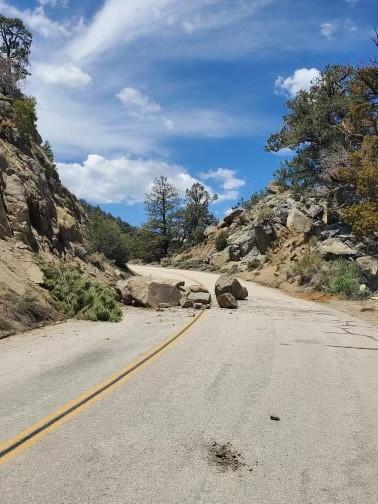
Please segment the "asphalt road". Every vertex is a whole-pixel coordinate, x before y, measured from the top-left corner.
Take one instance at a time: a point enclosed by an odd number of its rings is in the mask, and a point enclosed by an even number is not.
[[[0,500],[2,504],[51,504],[96,503],[207,504],[240,503],[256,504],[376,504],[378,499],[378,336],[376,328],[319,304],[298,300],[271,289],[248,284],[250,295],[237,311],[210,309],[173,343],[118,386],[45,434],[0,464]],[[120,324],[93,324],[73,322],[0,341],[0,435],[6,440],[115,373],[189,322],[191,313],[180,309],[158,312],[126,309],[125,321]],[[212,288],[217,276],[212,274],[138,267],[139,272],[198,281]]]

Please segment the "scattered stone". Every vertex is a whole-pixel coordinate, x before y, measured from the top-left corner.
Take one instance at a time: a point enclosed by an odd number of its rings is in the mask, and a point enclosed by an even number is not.
[[[191,292],[188,297],[187,299],[195,304],[198,303],[205,305],[210,304],[211,302],[211,297],[210,293],[206,292]]]
[[[201,310],[205,308],[205,307],[206,306],[201,303],[194,303],[193,306],[194,309],[197,310]]]
[[[182,308],[186,309],[187,308],[192,308],[194,303],[193,302],[193,301],[187,298],[183,298],[180,303]]]
[[[168,309],[172,307],[172,305],[168,303],[159,303],[159,306],[158,307],[162,309]]]
[[[199,285],[191,285],[190,288],[190,292],[197,293],[201,293],[199,292],[205,293],[209,293],[208,289],[202,285],[198,284]]]
[[[225,294],[221,294],[216,298],[220,308],[233,309],[237,309],[238,307],[238,303],[234,296],[232,294],[228,293],[223,293]]]

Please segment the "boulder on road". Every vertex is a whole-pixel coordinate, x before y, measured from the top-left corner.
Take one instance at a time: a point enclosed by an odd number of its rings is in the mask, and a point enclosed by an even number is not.
[[[194,304],[193,301],[192,301],[187,298],[182,298],[180,303],[182,308],[186,309],[187,308],[192,308]]]
[[[178,287],[165,283],[158,282],[144,277],[133,277],[125,281],[118,282],[117,286],[121,293],[123,303],[128,305],[133,304],[137,306],[158,308],[162,303],[172,306],[180,306],[181,292]]]
[[[246,288],[241,285],[238,279],[232,276],[222,275],[216,283],[215,288],[215,293],[217,297],[223,294],[227,293],[231,294],[237,300],[245,300],[248,296],[248,292]]]
[[[200,303],[204,305],[207,305],[211,303],[211,297],[210,293],[206,292],[191,292],[187,298],[187,300],[188,300],[195,304]]]
[[[194,293],[198,293],[202,292],[205,293],[209,293],[208,289],[202,285],[198,284],[199,285],[191,285],[190,287],[190,291]]]
[[[217,301],[220,308],[235,309],[239,308],[238,307],[238,303],[234,296],[229,293],[225,293],[218,296],[217,297]]]

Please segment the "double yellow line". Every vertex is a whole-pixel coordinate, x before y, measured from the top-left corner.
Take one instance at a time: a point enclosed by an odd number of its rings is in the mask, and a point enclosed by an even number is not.
[[[4,464],[23,452],[35,444],[51,432],[55,431],[67,422],[87,409],[96,402],[102,399],[129,380],[157,358],[193,325],[204,314],[202,310],[199,314],[177,332],[172,335],[159,345],[141,356],[126,367],[120,370],[105,381],[90,389],[76,398],[70,401],[63,406],[30,427],[24,430],[18,434],[0,443],[0,464]]]

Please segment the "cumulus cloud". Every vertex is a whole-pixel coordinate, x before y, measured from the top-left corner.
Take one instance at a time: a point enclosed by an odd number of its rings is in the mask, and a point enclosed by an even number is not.
[[[220,202],[236,200],[239,196],[239,189],[245,185],[245,181],[239,178],[237,178],[235,170],[224,168],[219,168],[216,170],[212,170],[200,174],[200,178],[204,180],[212,180],[216,182],[221,186],[221,190],[218,194],[218,198],[217,202]]]
[[[213,179],[221,183],[224,190],[232,190],[237,189],[245,185],[245,181],[236,177],[236,171],[234,170],[223,168],[219,168],[216,170],[211,170],[207,172],[201,173],[201,178],[205,180]]]
[[[142,94],[138,89],[130,87],[125,87],[116,95],[122,103],[130,113],[140,115],[138,114],[144,115],[155,114],[161,111],[160,105],[152,100],[147,96]]]
[[[185,190],[197,182],[202,183],[211,194],[218,193],[217,203],[236,200],[239,196],[239,188],[244,186],[245,182],[237,178],[234,170],[221,168],[201,174],[198,178],[194,177],[182,166],[159,160],[139,158],[124,155],[112,159],[92,153],[83,163],[58,163],[57,166],[62,182],[79,197],[96,204],[122,203],[130,205],[143,202],[146,194],[151,188],[154,180],[157,176],[164,175],[177,188],[181,196],[185,196]],[[212,180],[220,190],[206,184],[206,180]]]
[[[3,15],[14,17],[18,17],[24,20],[24,21],[29,28],[37,32],[45,38],[52,37],[54,38],[62,36],[69,36],[71,32],[65,25],[53,20],[46,15],[44,8],[42,4],[32,9],[21,10],[11,5],[4,1],[0,0],[0,9]]]
[[[320,31],[322,36],[328,39],[332,38],[332,37],[336,30],[336,26],[334,23],[326,22],[327,23],[322,23],[320,26]]]
[[[58,163],[57,165],[62,182],[78,196],[92,202],[101,204],[112,203],[122,203],[131,204],[143,202],[145,194],[151,188],[154,178],[161,175],[165,176],[177,187],[181,194],[184,194],[185,190],[198,180],[190,175],[184,167],[162,161],[150,159],[138,159],[125,156],[109,159],[99,155],[92,154],[82,163]]]
[[[59,85],[71,88],[78,88],[87,86],[92,80],[91,76],[87,73],[82,71],[79,67],[69,64],[61,65],[41,64],[37,64],[34,69],[34,73],[35,77],[45,83],[55,85]]]
[[[286,78],[280,76],[276,79],[275,84],[275,88],[276,94],[280,94],[288,96],[293,97],[301,90],[308,90],[316,79],[320,77],[320,71],[315,68],[302,68],[296,70],[292,75]]]

